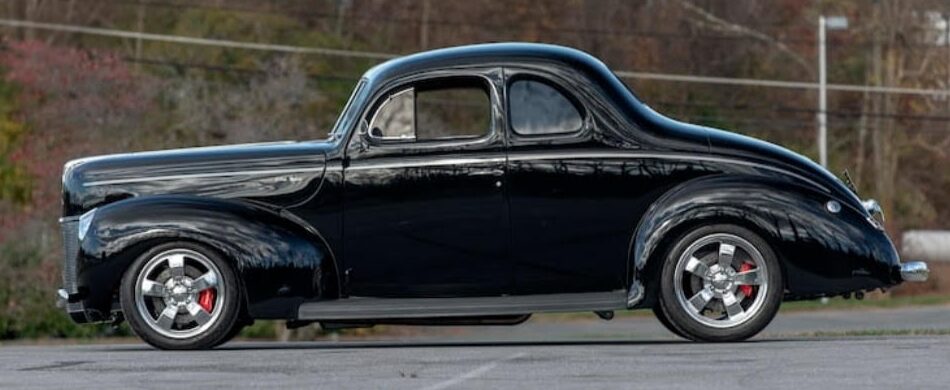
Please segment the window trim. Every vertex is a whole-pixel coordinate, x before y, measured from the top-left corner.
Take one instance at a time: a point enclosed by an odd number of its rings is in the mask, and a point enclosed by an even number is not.
[[[517,69],[512,75],[508,77],[505,84],[506,110],[506,126],[513,136],[525,139],[550,139],[573,138],[585,132],[589,126],[588,124],[590,115],[586,107],[579,98],[558,82],[548,76],[529,71]],[[535,134],[523,134],[515,129],[511,120],[512,114],[512,102],[510,96],[511,86],[517,81],[531,81],[538,82],[554,89],[564,97],[575,109],[580,116],[581,120],[581,124],[576,130],[555,133]]]
[[[434,75],[428,74],[422,77],[409,77],[399,80],[391,87],[383,88],[383,92],[377,95],[374,100],[360,116],[360,121],[366,123],[359,126],[366,127],[357,136],[363,137],[372,148],[419,148],[475,144],[489,141],[498,134],[498,119],[495,107],[498,101],[494,83],[484,72],[490,72],[494,68],[486,68],[467,72],[448,72]],[[381,107],[393,96],[406,90],[412,90],[415,98],[415,88],[418,83],[436,82],[441,79],[464,79],[476,81],[483,87],[488,99],[489,119],[489,129],[484,135],[476,136],[452,137],[420,140],[415,137],[402,139],[397,138],[389,139],[382,139],[369,136],[370,127]],[[417,105],[413,104],[413,128],[415,131],[416,111]]]
[[[367,138],[379,142],[387,143],[398,142],[417,142],[416,132],[415,91],[414,85],[407,88],[399,90],[386,96],[384,101],[381,102],[367,123],[368,129]],[[399,96],[407,92],[412,94],[413,115],[411,119],[411,127],[413,132],[411,137],[389,137],[385,136],[379,137],[372,136],[372,127],[382,110],[382,108]]]

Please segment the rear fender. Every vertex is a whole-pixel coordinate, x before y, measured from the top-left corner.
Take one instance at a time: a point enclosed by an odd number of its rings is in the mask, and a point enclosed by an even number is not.
[[[694,227],[717,223],[731,223],[751,229],[761,235],[778,255],[784,271],[785,287],[792,296],[831,295],[846,292],[881,287],[895,284],[893,268],[899,263],[896,251],[885,233],[874,228],[863,211],[850,206],[843,200],[840,213],[832,213],[824,207],[831,198],[828,194],[793,182],[748,175],[718,175],[694,179],[670,190],[655,202],[641,220],[630,246],[631,277],[647,286],[647,291],[653,290],[665,252],[677,238]]]

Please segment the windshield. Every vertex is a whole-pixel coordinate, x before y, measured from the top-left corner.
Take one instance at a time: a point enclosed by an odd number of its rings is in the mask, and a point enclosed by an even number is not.
[[[357,113],[351,108],[355,101],[362,99],[361,95],[366,84],[366,79],[364,78],[359,81],[342,110],[329,136],[329,140],[335,140],[341,138],[344,134],[346,129],[350,127]]]

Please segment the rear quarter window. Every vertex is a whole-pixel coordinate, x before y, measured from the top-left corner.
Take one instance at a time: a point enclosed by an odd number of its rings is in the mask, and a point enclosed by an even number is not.
[[[574,103],[556,88],[543,81],[531,79],[521,79],[511,83],[509,87],[509,119],[512,130],[519,135],[546,135],[572,133],[580,130],[583,124],[582,115]]]

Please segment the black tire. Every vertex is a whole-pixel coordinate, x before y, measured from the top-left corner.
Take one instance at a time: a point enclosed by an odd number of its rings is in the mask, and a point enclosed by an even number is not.
[[[227,335],[212,346],[217,347],[222,345],[232,340],[239,335],[244,328],[249,325],[249,321],[241,317],[235,324]]]
[[[237,334],[243,326],[241,319],[240,285],[236,274],[228,262],[223,259],[216,251],[195,243],[179,241],[160,244],[148,250],[137,258],[123,276],[120,288],[120,301],[124,316],[135,334],[147,343],[159,349],[172,350],[193,350],[208,349],[226,342]],[[218,269],[217,283],[225,292],[222,297],[219,314],[211,320],[212,322],[207,328],[192,336],[185,338],[175,338],[166,336],[153,329],[149,322],[137,308],[135,292],[139,276],[144,270],[145,265],[155,257],[167,252],[177,250],[193,251],[203,256]]]
[[[667,316],[663,311],[662,306],[658,303],[653,306],[652,310],[655,316],[662,325],[669,331],[680,338],[689,339],[689,338],[672,324]]]
[[[719,224],[699,227],[688,232],[678,239],[666,256],[660,274],[660,287],[658,305],[654,310],[667,328],[677,334],[694,341],[717,342],[732,342],[745,340],[761,332],[774,318],[779,308],[784,292],[782,270],[774,252],[765,240],[750,230],[735,225]],[[676,279],[677,265],[687,249],[708,237],[718,235],[739,237],[758,251],[768,270],[767,274],[761,280],[766,280],[769,286],[761,297],[756,295],[755,300],[762,299],[756,311],[747,315],[734,325],[729,324],[717,326],[711,326],[694,318],[695,313],[690,313],[677,296]]]

